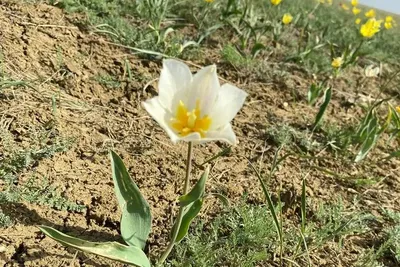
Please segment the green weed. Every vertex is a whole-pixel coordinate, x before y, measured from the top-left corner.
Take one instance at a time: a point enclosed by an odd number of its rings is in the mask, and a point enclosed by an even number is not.
[[[379,244],[371,249],[367,250],[357,263],[357,267],[365,266],[365,267],[388,266],[398,266],[400,263],[400,213],[388,210],[383,210],[384,218],[391,226],[385,228],[383,232],[383,237]]]
[[[278,251],[277,236],[272,215],[266,206],[253,205],[242,203],[240,205],[227,209],[209,223],[199,222],[193,229],[183,245],[179,247],[167,266],[261,266],[272,264]],[[337,243],[336,250],[340,251],[344,239],[349,235],[355,235],[364,233],[369,230],[368,223],[374,218],[370,215],[355,211],[350,212],[344,208],[342,201],[329,205],[321,205],[312,218],[307,219],[304,238],[308,248],[302,245],[298,247],[299,234],[298,227],[288,221],[284,221],[285,227],[283,231],[286,257],[302,266],[308,261],[306,249],[311,253],[316,250],[321,249],[329,243]]]
[[[108,88],[115,89],[113,88],[118,88],[121,86],[121,82],[116,78],[110,75],[99,75],[95,77],[95,79],[99,84],[103,85]]]
[[[57,209],[63,209],[73,211],[83,211],[85,207],[69,201],[58,192],[57,188],[52,185],[44,178],[32,177],[26,182],[20,182],[19,176],[29,170],[33,166],[37,165],[40,161],[46,158],[50,158],[57,153],[63,152],[68,150],[72,144],[72,140],[62,138],[55,136],[53,130],[39,129],[31,129],[32,133],[31,137],[37,138],[30,140],[30,147],[24,149],[20,147],[14,142],[13,137],[7,130],[0,128],[0,144],[3,148],[2,159],[0,163],[0,179],[3,185],[2,192],[0,192],[0,205],[7,205],[11,203],[27,202],[41,205],[45,205]],[[4,213],[0,212],[0,226],[6,227],[12,224],[12,218]]]

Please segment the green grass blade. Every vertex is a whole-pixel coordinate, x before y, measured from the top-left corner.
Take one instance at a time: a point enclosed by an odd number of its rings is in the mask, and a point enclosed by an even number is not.
[[[249,161],[249,163],[254,172],[255,172],[258,179],[259,180],[263,190],[265,196],[267,201],[268,207],[272,215],[273,219],[279,238],[279,240],[283,240],[283,238],[282,229],[277,216],[271,197],[265,184],[261,175],[256,169],[253,164]]]
[[[206,160],[201,164],[199,165],[202,166],[222,156],[229,155],[227,154],[231,153],[231,149],[232,150],[231,147],[228,147],[224,149],[215,155]]]
[[[302,185],[301,205],[301,231],[303,235],[305,234],[306,222],[306,187],[305,178],[303,178]]]

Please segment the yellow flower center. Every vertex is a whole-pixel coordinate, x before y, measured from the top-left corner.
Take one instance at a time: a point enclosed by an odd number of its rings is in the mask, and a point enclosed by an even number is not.
[[[188,134],[196,132],[199,133],[202,138],[204,138],[211,125],[211,118],[207,115],[203,115],[201,118],[201,112],[200,108],[199,101],[196,102],[196,108],[189,112],[183,101],[180,101],[176,111],[175,117],[171,118],[171,125],[174,130],[181,136],[187,136]]]

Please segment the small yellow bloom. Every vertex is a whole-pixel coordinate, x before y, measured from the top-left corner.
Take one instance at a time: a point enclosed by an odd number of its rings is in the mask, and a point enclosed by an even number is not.
[[[361,11],[362,10],[356,7],[353,7],[352,11],[354,15],[358,15]]]
[[[391,23],[392,21],[393,23],[393,17],[392,16],[388,16],[385,18],[385,22]]]
[[[394,21],[392,16],[387,16],[385,19],[384,27],[387,29],[389,29],[393,28],[394,24],[395,26],[395,21]]]
[[[338,58],[334,58],[331,64],[332,67],[336,68],[340,68],[343,63],[343,58],[341,57],[336,57]]]
[[[379,32],[382,21],[378,21],[374,18],[370,18],[366,23],[361,26],[360,31],[360,32],[363,37],[370,38],[374,36],[377,32]]]
[[[282,0],[271,0],[271,4],[274,5],[279,5],[280,4]]]
[[[374,9],[371,9],[365,13],[365,16],[369,18],[374,18],[376,15],[376,13]]]
[[[349,10],[349,6],[348,6],[345,4],[341,4],[341,6],[344,10],[348,11],[346,10]]]
[[[283,24],[287,25],[291,23],[293,19],[293,18],[289,13],[285,13],[282,18],[282,20]]]
[[[332,5],[333,1],[334,0],[327,0],[327,4],[330,5]]]
[[[397,112],[400,113],[400,106],[397,106],[396,109]]]
[[[393,24],[390,22],[385,22],[384,25],[384,27],[388,30],[393,28]]]
[[[351,3],[352,6],[355,7],[358,5],[358,0],[352,0]]]
[[[359,18],[358,17],[355,21],[355,22],[358,26],[361,22],[361,19]]]

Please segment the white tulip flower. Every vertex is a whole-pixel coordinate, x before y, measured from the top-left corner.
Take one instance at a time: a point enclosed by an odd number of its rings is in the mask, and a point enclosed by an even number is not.
[[[167,133],[173,142],[184,141],[197,143],[201,143],[216,140],[221,140],[233,145],[237,143],[237,140],[230,123],[241,108],[243,106],[247,93],[233,85],[227,84],[220,86],[215,65],[208,66],[203,68],[193,76],[188,66],[177,60],[168,59],[163,61],[163,65],[158,86],[159,90],[159,95],[142,103],[147,111]]]
[[[365,76],[368,77],[376,77],[378,76],[380,72],[380,68],[379,66],[375,67],[373,66],[375,65],[370,65],[365,68]]]

